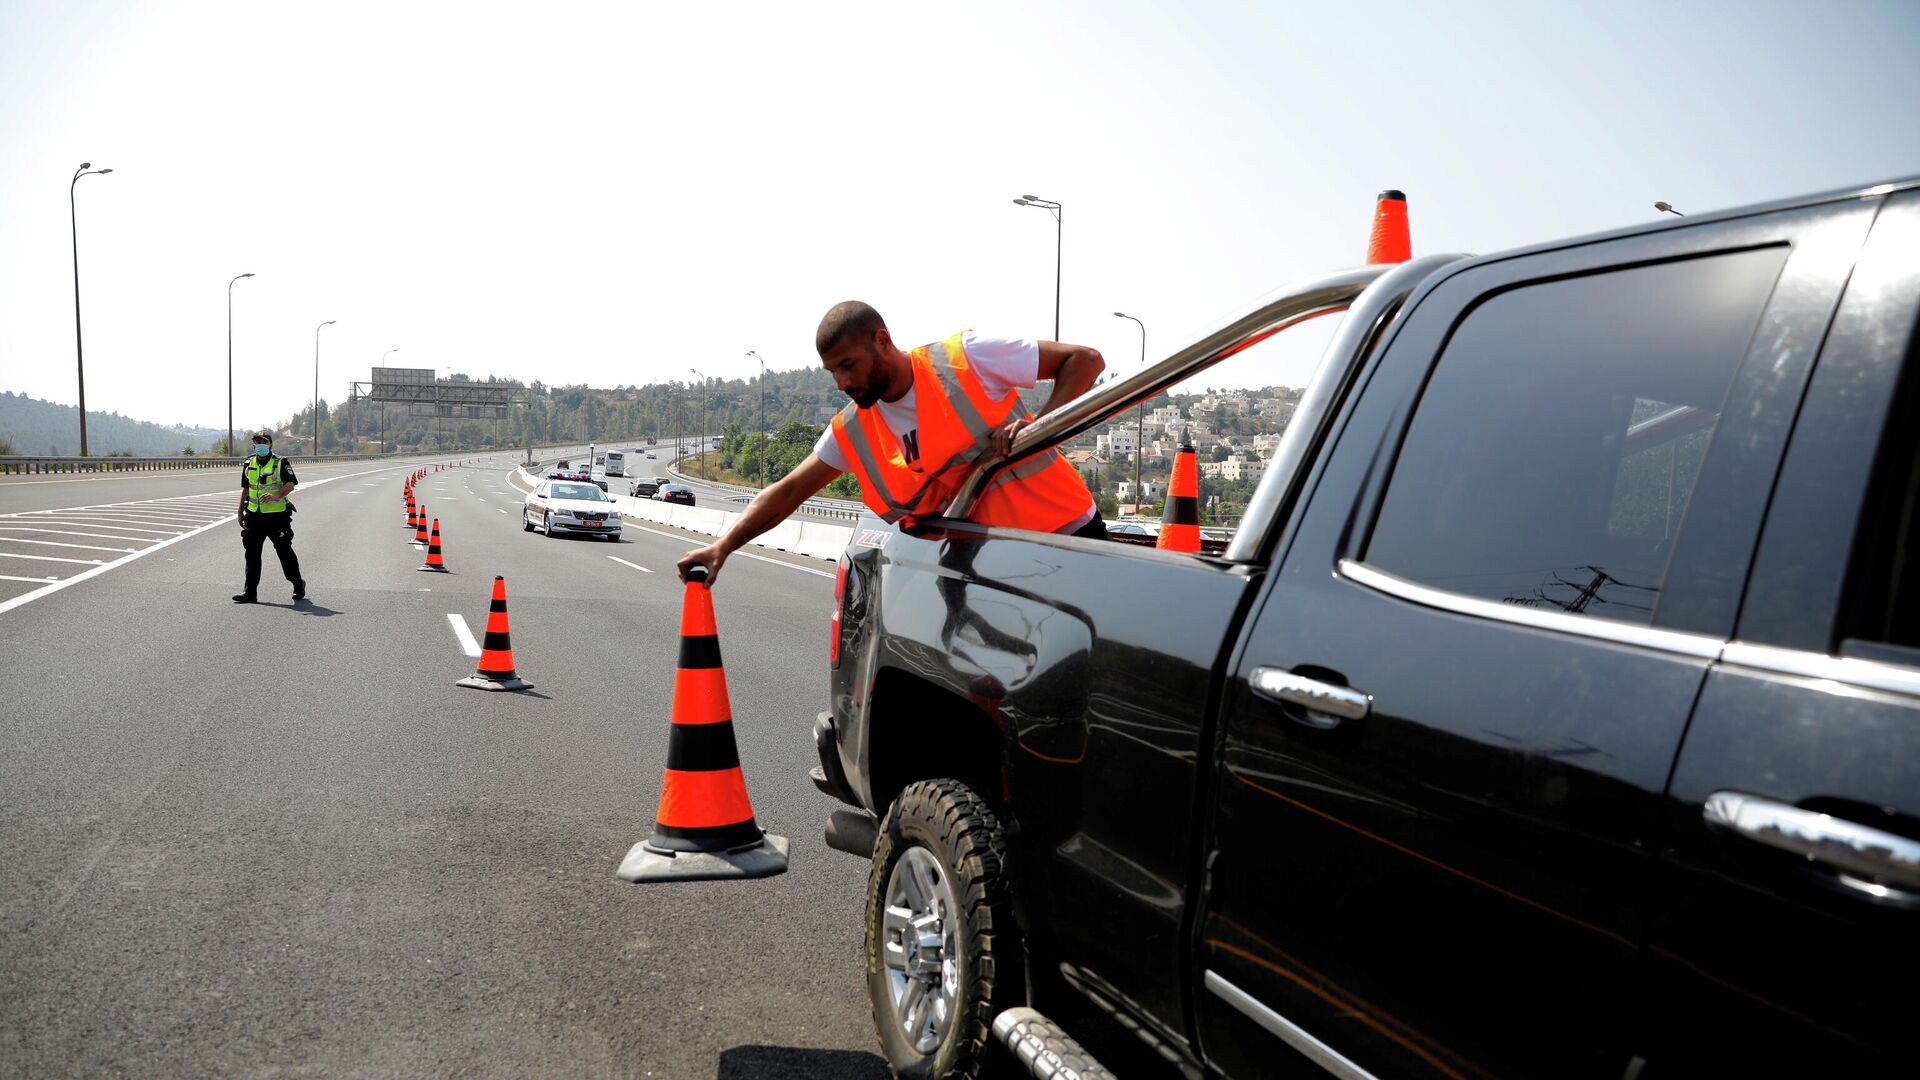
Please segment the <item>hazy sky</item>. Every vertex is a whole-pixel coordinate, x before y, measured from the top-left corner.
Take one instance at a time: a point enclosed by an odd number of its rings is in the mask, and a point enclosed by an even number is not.
[[[1146,321],[1151,359],[1175,349],[1224,315],[1293,278],[1361,261],[1375,191],[1408,191],[1415,251],[1488,251],[1647,220],[1655,198],[1700,211],[1920,173],[1920,3],[1205,3],[859,4],[113,3],[0,0],[0,388],[75,402],[71,245],[60,184],[82,160],[116,170],[78,183],[79,229],[89,407],[162,422],[225,424],[226,281],[252,270],[234,289],[237,423],[285,419],[312,394],[315,324],[337,318],[321,337],[321,395],[335,401],[393,346],[391,364],[604,385],[752,374],[751,347],[778,370],[813,364],[812,331],[826,307],[848,297],[874,302],[905,344],[969,327],[1001,336],[1052,336],[1055,223],[1009,199],[1028,193],[1065,203],[1063,339],[1099,346],[1122,374],[1139,365],[1139,337],[1117,308]],[[1331,328],[1324,319],[1201,378],[1205,385],[1300,384]]]

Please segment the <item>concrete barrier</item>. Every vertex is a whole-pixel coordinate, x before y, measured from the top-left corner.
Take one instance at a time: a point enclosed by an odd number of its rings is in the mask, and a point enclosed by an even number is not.
[[[703,507],[694,507],[623,495],[611,495],[611,500],[625,518],[659,524],[716,537],[729,530],[741,513]],[[752,545],[835,562],[851,539],[854,530],[848,527],[817,522],[788,520],[751,541]]]

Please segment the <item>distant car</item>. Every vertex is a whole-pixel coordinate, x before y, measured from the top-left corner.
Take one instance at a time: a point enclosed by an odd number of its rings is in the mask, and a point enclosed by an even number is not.
[[[1115,523],[1109,522],[1107,526],[1107,532],[1111,535],[1153,537],[1158,535],[1156,531],[1140,523],[1132,522]]]
[[[651,460],[656,460],[656,454],[652,452],[647,452],[645,455],[646,459]]]
[[[581,480],[544,480],[526,496],[523,505],[523,529],[528,532],[539,528],[551,538],[565,532],[602,536],[617,540],[621,532],[621,516],[601,488]]]
[[[630,482],[629,496],[651,498],[660,486],[656,480],[642,478]]]
[[[653,496],[654,500],[676,503],[691,506],[695,505],[695,497],[691,489],[683,485],[670,483],[660,486]]]

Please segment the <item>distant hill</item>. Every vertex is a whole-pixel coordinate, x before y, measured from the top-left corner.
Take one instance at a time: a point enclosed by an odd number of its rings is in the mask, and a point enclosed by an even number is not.
[[[23,394],[0,392],[0,441],[10,445],[15,455],[73,456],[78,454],[78,410],[72,406],[31,398]],[[214,442],[224,440],[226,432],[177,425],[167,426],[89,410],[88,415],[88,450],[93,457],[119,452],[141,457],[175,456],[191,445],[195,454],[206,454]]]

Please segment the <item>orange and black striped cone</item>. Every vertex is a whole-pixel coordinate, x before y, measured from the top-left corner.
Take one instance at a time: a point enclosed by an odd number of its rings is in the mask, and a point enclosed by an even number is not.
[[[1162,522],[1155,546],[1159,549],[1195,554],[1201,549],[1198,518],[1198,495],[1196,454],[1194,446],[1182,445],[1176,454]]]
[[[1402,191],[1389,189],[1378,194],[1368,246],[1366,261],[1369,265],[1407,262],[1411,257],[1411,250],[1406,198]]]
[[[768,877],[788,868],[788,841],[759,829],[748,796],[738,754],[706,571],[698,566],[690,574],[683,596],[679,654],[672,698],[668,756],[653,834],[630,850],[616,874],[628,882]]]
[[[406,527],[411,531],[417,531],[418,522],[417,515],[417,506],[410,494],[406,501],[407,511],[407,518]]]
[[[475,674],[457,681],[456,685],[493,691],[532,689],[532,684],[517,677],[512,656],[504,579],[496,575],[482,649]]]
[[[444,564],[440,543],[438,518],[434,518],[432,524],[429,545],[424,563],[416,569],[420,571],[445,573],[449,572]]]
[[[424,509],[423,501],[419,507],[414,543],[425,547],[429,539],[427,528],[428,519]]]

